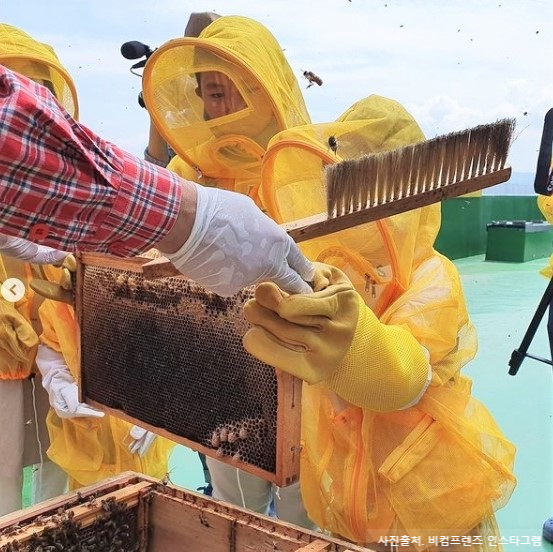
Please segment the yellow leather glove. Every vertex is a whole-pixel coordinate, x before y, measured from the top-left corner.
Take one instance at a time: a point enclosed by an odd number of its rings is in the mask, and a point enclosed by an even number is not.
[[[33,279],[30,283],[30,287],[37,293],[45,298],[63,302],[68,304],[73,305],[73,291],[72,276],[76,271],[77,267],[77,263],[74,255],[68,254],[65,258],[62,264],[58,283],[45,280]]]
[[[315,263],[314,293],[289,295],[272,282],[262,283],[257,286],[254,299],[247,302],[244,308],[245,317],[254,326],[244,335],[243,342],[246,349],[254,356],[266,363],[281,369],[311,384],[317,383],[326,379],[339,367],[352,342],[357,322],[359,305],[359,297],[348,278],[340,271],[332,266]]]
[[[34,360],[35,350],[39,342],[38,337],[32,326],[15,308],[13,304],[0,301],[0,379],[26,377]]]
[[[245,316],[253,326],[243,337],[245,349],[261,361],[291,374],[311,384],[323,381],[339,396],[354,405],[380,411],[387,411],[405,408],[417,402],[429,383],[430,373],[427,353],[407,330],[401,327],[384,325],[364,303],[345,274],[335,267],[315,262],[314,294],[289,295],[270,282],[257,286],[254,298],[245,305]]]

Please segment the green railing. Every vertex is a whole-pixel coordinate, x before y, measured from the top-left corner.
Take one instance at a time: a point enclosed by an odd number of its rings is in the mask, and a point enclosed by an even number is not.
[[[451,259],[463,258],[486,253],[487,235],[487,224],[494,221],[515,220],[525,220],[529,221],[544,220],[538,208],[535,194],[525,196],[495,196],[461,197],[445,200],[442,204],[442,225],[435,244],[436,249]]]

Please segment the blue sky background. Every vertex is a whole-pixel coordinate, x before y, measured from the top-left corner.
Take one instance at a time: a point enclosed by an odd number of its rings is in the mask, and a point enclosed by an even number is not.
[[[81,121],[100,135],[137,155],[141,155],[147,140],[149,119],[136,102],[141,80],[128,71],[131,63],[120,55],[120,44],[129,40],[139,40],[155,48],[171,38],[182,36],[190,11],[215,11],[223,15],[244,15],[261,21],[276,36],[304,89],[304,96],[314,122],[332,121],[356,101],[373,93],[389,97],[400,102],[415,116],[428,138],[513,116],[517,121],[516,137],[511,150],[510,162],[515,172],[534,173],[545,113],[553,104],[553,75],[551,22],[553,18],[553,2],[546,0],[297,0],[252,0],[183,2],[174,0],[98,0],[86,1],[2,0],[2,21],[23,29],[36,38],[52,45],[76,82],[81,106]],[[307,88],[301,70],[312,70],[324,80],[323,86]]]

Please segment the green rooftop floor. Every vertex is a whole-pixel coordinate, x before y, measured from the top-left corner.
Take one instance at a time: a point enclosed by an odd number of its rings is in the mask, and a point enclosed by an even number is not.
[[[512,351],[518,348],[549,282],[538,271],[547,264],[547,258],[523,263],[505,263],[485,261],[483,255],[455,261],[461,274],[470,315],[479,333],[479,350],[474,361],[464,369],[473,380],[473,394],[487,405],[506,435],[517,447],[515,468],[518,484],[507,506],[497,513],[503,537],[541,536],[543,522],[553,515],[553,382],[551,366],[526,357],[515,377],[508,374],[508,365]],[[527,352],[539,357],[550,358],[546,326],[547,312]],[[553,545],[542,539],[541,546],[508,544],[504,548],[505,552],[525,552],[529,550],[553,551]]]

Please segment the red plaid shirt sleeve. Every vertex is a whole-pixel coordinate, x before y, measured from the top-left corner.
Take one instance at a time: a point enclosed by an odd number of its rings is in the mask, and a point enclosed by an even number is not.
[[[70,117],[46,89],[0,66],[0,233],[16,236],[66,251],[98,251],[123,256],[131,256],[154,247],[172,228],[179,212],[182,191],[180,178],[165,169],[146,162],[102,139]]]

